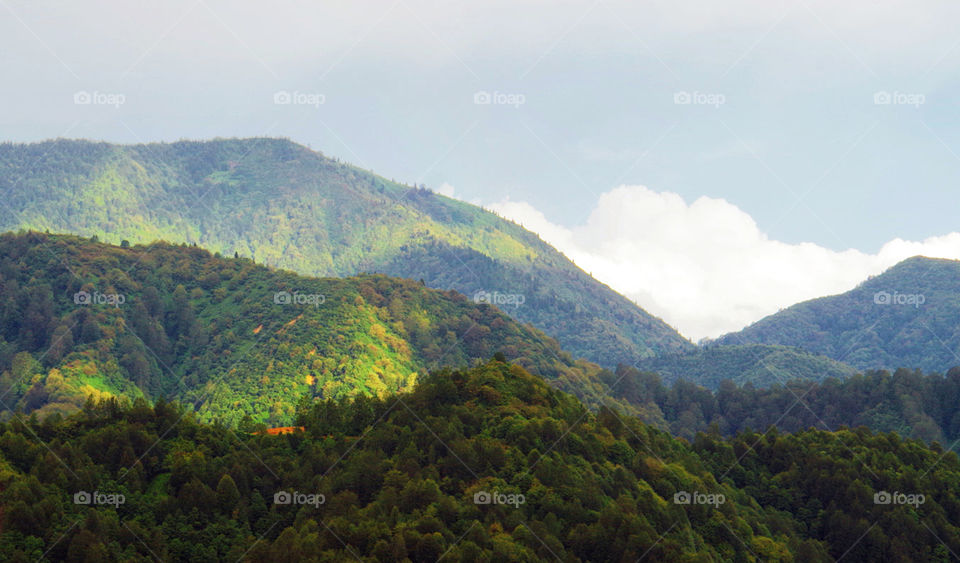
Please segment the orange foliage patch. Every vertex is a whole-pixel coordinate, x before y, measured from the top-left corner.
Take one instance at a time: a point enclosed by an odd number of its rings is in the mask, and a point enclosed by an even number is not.
[[[266,435],[272,435],[291,434],[297,432],[302,432],[306,429],[302,426],[290,426],[286,427],[282,427],[266,428]],[[260,434],[258,432],[254,434]]]
[[[278,334],[282,333],[285,329],[290,327],[294,325],[303,315],[302,312],[301,314],[294,318],[279,329],[275,332]]]

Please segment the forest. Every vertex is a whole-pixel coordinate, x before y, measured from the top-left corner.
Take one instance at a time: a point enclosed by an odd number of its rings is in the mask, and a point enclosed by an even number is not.
[[[841,361],[860,370],[909,368],[942,373],[956,365],[960,356],[960,328],[956,322],[960,309],[960,261],[916,256],[902,261],[880,274],[863,281],[853,289],[844,293],[801,302],[760,320],[738,332],[725,335],[713,342],[720,345],[765,344],[799,347],[809,352]]]
[[[0,427],[0,503],[0,559],[25,562],[42,556],[64,561],[221,561],[340,561],[348,559],[398,561],[475,560],[650,561],[832,561],[842,556],[857,561],[947,561],[960,547],[960,507],[954,486],[960,476],[960,459],[938,446],[867,430],[742,433],[731,439],[701,432],[690,442],[672,437],[633,418],[605,407],[595,414],[578,401],[499,357],[469,370],[442,370],[425,377],[414,390],[387,397],[302,402],[296,416],[304,431],[277,436],[202,423],[176,403],[92,399],[76,415],[11,419]]]
[[[616,390],[620,398],[639,409],[644,420],[676,435],[691,439],[698,432],[717,432],[728,436],[751,430],[764,430],[774,425],[783,432],[796,432],[811,428],[832,431],[842,426],[853,427],[863,426],[877,432],[894,432],[904,437],[953,445],[960,436],[960,368],[953,368],[943,375],[935,373],[924,374],[918,370],[899,369],[892,373],[882,370],[874,370],[844,378],[829,378],[819,381],[793,379],[765,387],[755,386],[750,383],[739,386],[728,380],[722,381],[715,392],[684,379],[667,386],[656,373],[643,372],[623,365],[615,373],[621,378]]]
[[[192,406],[204,422],[291,425],[300,397],[341,400],[359,394],[379,397],[410,389],[426,372],[446,366],[468,366],[497,353],[577,397],[591,408],[612,407],[685,439],[712,428],[724,435],[776,426],[786,431],[862,426],[928,441],[951,442],[960,437],[960,386],[957,369],[941,375],[908,369],[859,373],[836,362],[789,347],[763,345],[705,347],[693,354],[669,355],[612,370],[572,357],[551,338],[485,304],[478,305],[459,293],[432,290],[417,282],[370,274],[351,278],[309,278],[255,264],[249,259],[220,257],[191,246],[166,244],[114,246],[72,236],[27,233],[0,235],[0,288],[8,298],[0,304],[0,411],[68,414],[79,410],[89,398],[176,399]],[[75,303],[77,293],[104,303]],[[116,294],[123,302],[107,303]]]
[[[946,561],[960,549],[957,455],[943,445],[960,437],[960,370],[927,373],[905,369],[848,375],[843,371],[799,371],[809,358],[795,349],[755,344],[730,353],[704,350],[716,377],[744,370],[745,380],[713,379],[712,390],[673,372],[667,377],[624,364],[612,370],[572,357],[553,339],[491,306],[414,281],[369,274],[346,278],[310,278],[182,244],[108,245],[91,238],[25,232],[0,236],[0,371],[0,559],[90,561],[335,561],[538,560],[829,561],[837,560]],[[756,379],[774,363],[774,379]],[[662,360],[682,367],[686,355]]]
[[[124,239],[135,245],[164,241],[199,246],[227,256],[239,255],[265,265],[292,270],[307,276],[352,276],[363,273],[381,273],[425,282],[427,286],[471,296],[480,291],[498,291],[526,295],[528,306],[506,308],[505,313],[548,333],[573,355],[609,367],[666,351],[690,350],[694,345],[662,321],[582,271],[562,254],[525,228],[482,208],[437,194],[419,186],[402,184],[329,157],[286,139],[254,138],[123,145],[64,139],[32,144],[0,143],[0,190],[11,213],[0,214],[0,231],[32,230],[76,234],[119,245]]]
[[[81,408],[88,397],[175,398],[193,406],[205,422],[216,418],[233,426],[246,416],[278,426],[291,423],[300,396],[340,399],[358,394],[379,396],[411,388],[427,371],[449,365],[464,367],[498,352],[579,397],[596,409],[607,398],[610,373],[594,364],[572,358],[558,343],[530,325],[519,323],[489,304],[477,304],[455,291],[432,290],[415,281],[370,274],[347,278],[310,278],[261,266],[246,258],[224,258],[193,246],[163,244],[114,246],[74,236],[26,233],[0,235],[0,288],[7,297],[0,306],[0,409],[66,414]],[[610,398],[631,413],[631,406]]]

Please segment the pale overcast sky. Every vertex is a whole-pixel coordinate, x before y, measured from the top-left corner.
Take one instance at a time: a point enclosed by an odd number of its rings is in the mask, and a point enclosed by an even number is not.
[[[796,300],[845,290],[912,251],[960,258],[960,244],[954,244],[960,164],[960,40],[955,31],[960,4],[947,1],[663,1],[351,2],[169,0],[159,3],[0,0],[0,138],[24,142],[63,136],[136,142],[222,136],[285,136],[400,181],[421,183],[508,214],[544,235],[585,268],[695,338],[730,331]]]

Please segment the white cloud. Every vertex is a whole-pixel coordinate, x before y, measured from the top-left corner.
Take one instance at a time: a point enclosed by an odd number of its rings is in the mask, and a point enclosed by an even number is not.
[[[455,198],[455,188],[450,184],[444,181],[439,187],[435,189],[435,193],[451,198]]]
[[[454,199],[460,200],[475,206],[482,206],[483,202],[478,198],[472,198],[468,199],[464,198],[462,193],[457,192],[454,186],[444,181],[440,186],[433,190],[437,194]]]
[[[660,317],[694,340],[734,331],[796,302],[849,290],[869,276],[877,274],[900,261],[914,255],[960,259],[960,232],[918,242],[895,239],[885,244],[876,255],[852,249],[839,252],[810,243],[790,244],[767,238],[750,215],[724,200],[704,196],[688,204],[679,195],[667,192],[658,193],[642,186],[622,186],[602,194],[586,222],[571,229],[551,222],[529,203],[506,200],[486,206],[498,213],[520,223],[559,249],[586,271]]]

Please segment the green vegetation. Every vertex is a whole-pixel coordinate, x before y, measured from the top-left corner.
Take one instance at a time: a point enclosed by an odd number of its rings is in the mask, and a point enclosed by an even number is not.
[[[864,426],[878,432],[894,432],[905,437],[952,444],[960,438],[960,368],[954,368],[945,376],[901,369],[892,374],[885,371],[874,371],[840,379],[831,378],[818,382],[792,380],[761,389],[749,383],[740,387],[726,380],[713,392],[686,380],[680,380],[667,388],[656,374],[622,366],[615,372],[622,381],[617,390],[622,401],[634,406],[644,420],[676,435],[692,439],[697,432],[715,431],[727,435],[774,426],[784,432],[797,432],[810,428],[833,430],[843,426],[853,427]]]
[[[960,550],[960,459],[939,443],[960,439],[960,368],[941,375],[904,370],[853,375],[846,365],[794,348],[769,345],[713,346],[610,370],[572,357],[541,331],[457,292],[431,289],[420,282],[370,274],[347,278],[313,278],[256,264],[250,258],[225,258],[185,244],[110,245],[72,235],[0,234],[0,479],[0,561],[202,561],[509,561],[775,561],[947,561]],[[483,276],[496,275],[491,262],[433,240],[429,251],[401,248],[411,261],[450,251]],[[273,502],[284,492],[311,496],[313,504]],[[293,424],[305,430],[273,437],[265,428]],[[84,491],[116,504],[77,504]],[[709,502],[677,503],[686,492]],[[490,492],[507,502],[477,504]]]
[[[398,184],[281,139],[221,140],[125,146],[62,140],[33,144],[0,144],[0,189],[5,195],[0,230],[28,229],[98,237],[107,242],[149,243],[157,240],[198,245],[231,257],[235,253],[262,263],[316,276],[349,276],[364,272],[376,272],[423,281],[430,287],[456,290],[472,298],[479,291],[525,296],[526,302],[520,307],[504,306],[504,311],[549,333],[574,355],[609,367],[661,353],[689,349],[693,346],[663,322],[589,276],[531,232],[482,209],[422,189]]]
[[[830,377],[843,378],[854,375],[857,371],[852,367],[823,356],[812,354],[801,349],[783,346],[753,344],[749,345],[734,345],[701,347],[694,351],[681,354],[668,354],[644,360],[636,364],[638,369],[658,373],[667,384],[684,379],[714,390],[724,381],[730,381],[737,385],[752,384],[760,388],[797,379],[801,380],[820,381]]]
[[[739,332],[718,339],[718,344],[735,344],[758,343],[794,346],[847,363],[861,370],[909,368],[942,373],[960,363],[960,326],[956,321],[960,313],[960,261],[915,257],[904,261],[844,294],[816,299],[798,304],[763,319]]]
[[[371,275],[348,278],[309,278],[256,265],[249,259],[224,259],[197,248],[159,243],[146,246],[116,247],[71,236],[28,233],[0,236],[0,337],[0,405],[7,410],[38,411],[39,416],[76,411],[91,395],[96,399],[111,397],[177,399],[196,407],[202,420],[218,419],[233,426],[245,417],[278,426],[290,423],[300,396],[337,400],[358,394],[382,396],[411,388],[429,370],[448,365],[464,366],[498,353],[598,408],[616,382],[614,374],[586,361],[574,361],[556,342],[530,326],[519,323],[490,305],[477,305],[457,292],[432,290],[416,282]]]
[[[431,290],[416,282],[371,275],[342,279],[309,278],[257,265],[246,259],[223,259],[198,248],[160,244],[122,248],[70,236],[29,233],[0,236],[0,288],[6,297],[0,304],[0,403],[7,417],[17,409],[40,416],[77,412],[89,398],[176,399],[196,410],[200,421],[218,420],[230,426],[264,423],[273,426],[291,425],[301,397],[340,400],[360,395],[382,397],[411,389],[425,373],[448,365],[466,366],[497,353],[580,399],[590,408],[613,407],[686,439],[713,428],[724,435],[775,425],[785,431],[858,425],[930,441],[951,441],[960,437],[960,386],[953,372],[947,377],[904,370],[854,376],[844,365],[791,348],[761,345],[709,347],[688,355],[667,356],[611,372],[583,360],[574,361],[554,340],[487,305],[477,305],[458,293]],[[122,294],[123,303],[76,303],[74,297],[81,291],[100,301]]]
[[[960,530],[957,526],[960,503],[957,498],[956,484],[960,478],[960,462],[954,452],[944,452],[937,443],[930,447],[918,441],[902,440],[895,434],[874,434],[862,427],[855,430],[843,429],[835,432],[809,431],[791,435],[781,435],[773,428],[764,434],[744,433],[727,443],[700,434],[692,448],[721,481],[740,487],[764,508],[788,511],[805,531],[807,539],[827,542],[831,558],[853,561],[951,561],[960,547]]]
[[[296,418],[306,431],[290,435],[237,434],[220,425],[204,425],[175,405],[138,400],[126,408],[111,398],[64,419],[56,415],[41,422],[16,418],[0,425],[0,557],[5,561],[55,560],[72,561],[344,561],[540,561],[777,561],[948,561],[960,548],[960,505],[956,493],[960,464],[956,455],[917,442],[859,429],[789,435],[744,433],[731,440],[701,433],[689,444],[604,407],[598,414],[518,367],[494,360],[466,371],[441,370],[423,378],[414,391],[388,397],[303,403]],[[124,495],[116,505],[75,504],[74,495],[82,491]],[[314,504],[273,502],[282,491],[313,496]],[[715,500],[711,503],[676,503],[686,492]],[[486,491],[513,503],[476,504]],[[897,493],[890,504],[876,504],[884,492]]]

